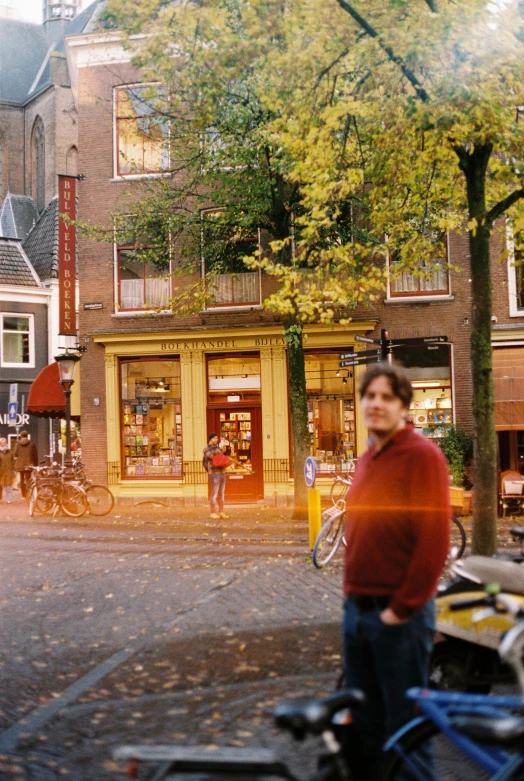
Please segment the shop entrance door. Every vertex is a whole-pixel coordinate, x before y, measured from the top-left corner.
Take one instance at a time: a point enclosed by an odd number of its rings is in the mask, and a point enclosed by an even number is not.
[[[264,497],[263,467],[261,425],[261,407],[232,408],[212,409],[208,411],[208,430],[216,431],[221,439],[226,439],[230,444],[230,456],[234,462],[227,472],[225,495],[226,503],[245,502],[256,501]]]

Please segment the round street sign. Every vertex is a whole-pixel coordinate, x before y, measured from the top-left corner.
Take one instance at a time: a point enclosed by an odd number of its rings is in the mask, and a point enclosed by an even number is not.
[[[304,476],[306,484],[309,488],[314,487],[316,475],[317,467],[316,459],[310,456],[306,458],[304,466]]]

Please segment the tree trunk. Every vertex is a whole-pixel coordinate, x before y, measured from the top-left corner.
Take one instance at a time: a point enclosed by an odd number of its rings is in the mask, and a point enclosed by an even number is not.
[[[492,302],[492,286],[490,270],[490,237],[492,225],[484,221],[486,210],[485,192],[486,172],[491,152],[491,146],[475,147],[472,154],[463,153],[461,157],[461,167],[466,176],[468,204],[470,220],[477,219],[477,225],[470,230],[469,236],[472,290],[472,314],[471,359],[473,390],[472,410],[473,415],[474,465],[473,475],[474,489],[474,501],[472,553],[492,556],[497,551],[497,497],[496,442],[494,411],[494,386],[492,366],[491,330]]]
[[[293,445],[294,471],[294,510],[293,519],[307,519],[308,515],[307,506],[307,488],[304,477],[304,463],[310,452],[310,440],[308,424],[308,415],[302,326],[292,324],[285,327],[287,347],[289,378],[289,398]]]

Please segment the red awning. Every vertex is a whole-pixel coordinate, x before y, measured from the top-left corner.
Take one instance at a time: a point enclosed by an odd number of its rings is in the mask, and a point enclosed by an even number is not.
[[[65,397],[63,389],[59,381],[59,370],[57,362],[55,361],[42,369],[31,385],[29,392],[27,404],[27,412],[37,417],[60,418],[65,416]]]

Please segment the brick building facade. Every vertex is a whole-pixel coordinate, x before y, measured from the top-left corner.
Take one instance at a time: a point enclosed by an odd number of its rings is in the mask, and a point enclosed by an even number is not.
[[[223,303],[183,318],[160,306],[166,281],[148,277],[144,266],[144,289],[157,298],[157,306],[148,308],[141,278],[134,272],[123,248],[83,238],[79,246],[80,308],[80,340],[88,349],[82,359],[82,417],[84,457],[94,478],[103,482],[109,476],[113,491],[121,501],[158,497],[189,502],[206,500],[207,481],[200,462],[208,431],[216,430],[231,441],[239,467],[229,475],[228,490],[231,500],[285,500],[293,492],[289,477],[291,451],[285,346],[279,321],[260,306],[273,281],[242,278],[244,298],[236,302],[220,289]],[[453,421],[472,429],[472,388],[470,364],[471,300],[467,234],[448,237],[449,274],[444,268],[420,279],[406,275],[391,286],[380,304],[355,310],[350,326],[308,327],[306,356],[311,446],[320,466],[320,480],[349,455],[362,453],[367,435],[360,422],[358,396],[355,392],[361,370],[338,372],[338,353],[361,348],[354,335],[378,337],[381,327],[388,330],[390,338],[411,340],[395,354],[408,368],[415,386],[413,418],[422,435],[440,437]],[[144,176],[132,171],[122,174],[117,123],[122,90],[141,84],[141,75],[130,64],[116,32],[97,32],[68,38],[66,46],[78,110],[79,130],[79,171],[87,177],[80,185],[79,206],[81,220],[108,226],[108,214],[133,187],[138,201]],[[507,281],[515,269],[494,261],[495,312],[494,339],[510,330],[524,329],[524,312],[510,319]],[[506,244],[504,229],[493,237],[493,255],[500,255]],[[447,336],[444,344],[424,344],[424,336]]]
[[[88,28],[99,4],[95,2],[80,14],[80,0],[43,0],[42,24],[23,22],[11,15],[0,17],[0,195],[0,237],[23,243],[23,251],[33,268],[42,299],[47,305],[46,324],[31,332],[29,337],[36,361],[29,368],[26,356],[20,358],[20,366],[10,366],[5,357],[7,336],[0,341],[0,416],[7,408],[4,403],[14,376],[35,379],[40,370],[48,365],[61,347],[75,345],[76,336],[59,336],[58,313],[59,306],[57,250],[58,210],[57,204],[58,174],[78,174],[78,126],[64,46],[64,32],[79,33]],[[5,270],[0,275],[0,308],[4,311],[14,311],[34,322],[34,315],[26,290],[17,290]],[[56,451],[59,434],[59,422],[35,420],[32,412],[27,423],[37,439],[40,456]],[[27,398],[28,382],[19,385],[19,406]]]

